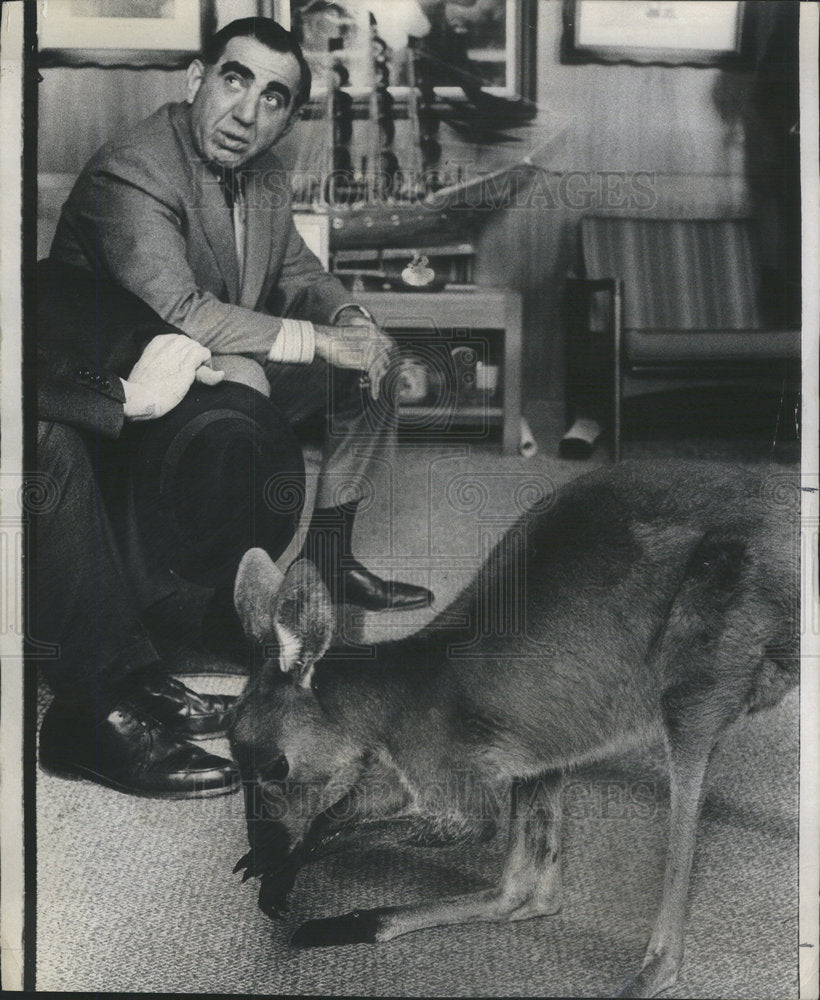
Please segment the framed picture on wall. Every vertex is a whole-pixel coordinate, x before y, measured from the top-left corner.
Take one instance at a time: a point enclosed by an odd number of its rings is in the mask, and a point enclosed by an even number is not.
[[[215,27],[217,31],[226,24],[235,19],[253,16],[272,18],[288,29],[291,27],[290,10],[290,0],[212,0],[215,7]]]
[[[428,79],[439,95],[455,96],[465,84],[504,97],[534,97],[536,0],[479,0],[469,3],[440,0],[328,0],[290,0],[291,23],[314,73],[314,97],[325,89],[332,65],[344,64],[345,84],[355,96],[369,93],[374,83],[374,45],[383,48],[391,92],[400,99],[411,85],[410,48],[412,39],[423,58]]]
[[[564,4],[564,30],[562,40],[562,61],[568,63],[586,62],[743,67],[748,61],[751,22],[755,4],[728,0],[566,0]]]
[[[236,17],[257,15],[285,7],[285,0],[50,0],[40,5],[38,23],[39,62],[43,66],[102,66],[184,68],[200,49],[204,38],[217,27]]]

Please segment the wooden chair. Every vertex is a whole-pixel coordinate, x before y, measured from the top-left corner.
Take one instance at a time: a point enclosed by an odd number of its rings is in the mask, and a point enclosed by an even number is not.
[[[610,422],[615,460],[620,459],[623,401],[630,397],[682,387],[714,385],[751,386],[780,390],[800,387],[800,329],[775,326],[766,315],[761,287],[762,268],[751,220],[744,218],[720,219],[658,219],[586,216],[580,223],[582,277],[568,280],[568,410],[584,409],[585,399],[605,400],[599,418]]]

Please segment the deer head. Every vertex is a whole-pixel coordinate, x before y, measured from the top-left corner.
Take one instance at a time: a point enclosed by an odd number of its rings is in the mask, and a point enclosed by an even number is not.
[[[234,602],[245,632],[266,650],[261,666],[253,670],[247,686],[235,709],[230,736],[233,753],[242,773],[246,799],[250,851],[236,868],[245,867],[245,877],[261,875],[260,906],[271,915],[280,914],[299,865],[299,850],[313,821],[345,795],[360,774],[362,751],[320,705],[311,686],[315,666],[328,649],[333,631],[332,600],[313,563],[300,559],[283,575],[263,549],[250,549],[243,558],[236,577]]]

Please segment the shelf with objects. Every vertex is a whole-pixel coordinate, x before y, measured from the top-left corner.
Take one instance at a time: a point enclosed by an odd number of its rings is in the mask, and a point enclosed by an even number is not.
[[[530,51],[537,6],[527,1],[494,0],[475,11],[459,10],[456,24],[443,3],[412,5],[414,17],[401,19],[399,7],[352,0],[331,4],[318,0],[291,2],[293,24],[312,69],[314,84],[294,150],[293,204],[324,215],[330,268],[400,344],[407,362],[399,378],[401,435],[425,441],[456,437],[476,442],[496,440],[500,428],[503,451],[513,454],[519,447],[521,428],[521,298],[515,291],[474,285],[475,248],[480,230],[492,213],[520,204],[562,140],[567,124],[534,102],[534,51]]]
[[[522,295],[510,289],[464,288],[434,292],[359,292],[355,299],[370,310],[378,323],[397,341],[405,363],[397,373],[400,429],[404,438],[430,441],[452,439],[456,433],[459,439],[477,443],[493,441],[495,428],[499,428],[503,453],[512,455],[518,451],[521,427],[521,355]]]

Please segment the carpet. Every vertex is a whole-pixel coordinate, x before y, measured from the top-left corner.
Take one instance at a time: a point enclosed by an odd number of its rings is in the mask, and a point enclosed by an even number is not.
[[[270,922],[256,907],[256,882],[240,885],[232,866],[247,847],[242,796],[187,802],[162,802],[131,797],[85,782],[68,781],[37,771],[37,990],[48,991],[450,996],[608,996],[641,961],[660,894],[668,823],[668,784],[661,746],[576,771],[566,790],[564,836],[564,904],[560,915],[508,925],[481,924],[425,930],[383,945],[298,951],[288,948],[289,936],[303,919],[381,904],[418,901],[493,885],[500,870],[505,837],[479,847],[350,849],[301,872],[285,923]],[[795,691],[774,711],[741,721],[727,734],[710,771],[691,888],[686,959],[672,997],[784,998],[797,996],[797,855],[798,699]],[[514,520],[519,508],[608,458],[600,447],[590,463],[554,458],[562,427],[554,411],[531,408],[528,416],[542,451],[532,460],[501,456],[491,447],[404,447],[389,484],[357,524],[357,552],[374,570],[432,587],[442,607],[471,578],[488,544]],[[732,459],[794,469],[797,447],[757,434],[673,441],[638,434],[625,448],[625,458],[667,454]],[[242,666],[189,650],[179,655],[178,671],[201,690],[239,691]],[[354,636],[376,641],[414,631],[431,611],[390,616],[349,613],[342,625]],[[202,614],[203,594],[187,594],[192,619]],[[42,689],[41,711],[50,696]]]

